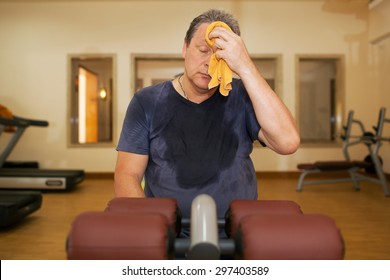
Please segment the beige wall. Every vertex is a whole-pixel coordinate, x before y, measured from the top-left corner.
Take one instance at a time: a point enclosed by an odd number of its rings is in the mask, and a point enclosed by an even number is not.
[[[180,54],[184,35],[192,18],[209,8],[221,8],[235,14],[241,25],[242,36],[246,42],[248,50],[253,54],[282,54],[283,78],[281,96],[294,115],[296,110],[295,58],[297,54],[343,54],[346,62],[345,110],[354,109],[359,117],[369,126],[376,121],[378,109],[383,101],[389,103],[388,93],[385,98],[378,88],[370,90],[376,75],[368,75],[372,47],[369,43],[368,21],[369,15],[366,1],[244,1],[99,1],[95,3],[88,1],[70,2],[52,1],[0,1],[0,102],[13,110],[15,114],[33,118],[45,119],[50,122],[49,128],[30,128],[10,157],[14,160],[38,160],[44,168],[82,168],[89,172],[110,172],[114,170],[116,155],[115,147],[97,148],[67,148],[66,140],[67,68],[67,55],[81,53],[115,53],[117,57],[117,93],[115,123],[115,138],[119,134],[127,105],[132,95],[130,53],[155,53]],[[256,147],[252,156],[257,170],[274,171],[296,170],[296,164],[301,162],[342,158],[341,147],[302,147],[296,154],[289,156],[279,156],[264,148]],[[357,151],[358,156],[363,152]]]

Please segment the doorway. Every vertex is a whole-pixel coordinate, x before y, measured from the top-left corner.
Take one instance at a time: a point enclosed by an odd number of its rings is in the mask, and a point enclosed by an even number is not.
[[[78,142],[83,144],[86,143],[96,143],[98,140],[98,102],[97,98],[98,86],[98,78],[96,74],[90,71],[83,67],[79,67],[78,76],[79,91],[78,114],[79,125],[78,127],[79,131],[78,136]]]

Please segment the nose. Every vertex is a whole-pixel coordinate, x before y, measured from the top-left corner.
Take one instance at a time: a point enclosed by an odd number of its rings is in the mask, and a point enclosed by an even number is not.
[[[210,60],[213,53],[214,52],[209,52],[208,54],[204,56],[204,63],[208,68]]]
[[[210,64],[209,66],[211,56],[207,56],[209,57],[207,59],[206,57],[204,63],[205,73],[208,73],[208,71]]]

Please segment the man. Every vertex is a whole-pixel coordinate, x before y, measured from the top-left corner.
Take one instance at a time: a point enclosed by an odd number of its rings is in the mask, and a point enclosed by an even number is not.
[[[265,81],[250,58],[240,34],[238,23],[231,15],[219,10],[209,10],[193,20],[187,32],[182,49],[182,55],[184,59],[184,73],[173,80],[140,90],[133,98],[128,108],[117,149],[118,155],[115,173],[115,191],[117,196],[126,197],[175,197],[184,217],[189,217],[192,200],[199,194],[209,194],[215,199],[219,218],[223,218],[230,202],[234,199],[257,199],[257,181],[253,164],[249,156],[253,148],[253,141],[258,140],[265,146],[280,154],[291,154],[297,150],[300,140],[293,118],[286,107]],[[220,95],[219,87],[209,88],[210,76],[208,72],[210,58],[213,54],[226,62],[229,67],[241,79],[233,79],[232,88],[227,96]],[[211,48],[205,40],[207,26],[216,21],[221,21],[227,24],[232,30],[217,26],[209,34],[209,38],[215,42]],[[145,176],[145,190],[141,186],[141,181]]]

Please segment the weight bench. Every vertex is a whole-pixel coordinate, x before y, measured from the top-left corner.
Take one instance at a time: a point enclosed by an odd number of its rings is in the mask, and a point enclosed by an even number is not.
[[[350,111],[348,115],[347,125],[344,128],[345,134],[340,137],[344,140],[342,148],[345,160],[335,161],[317,161],[313,163],[302,163],[297,165],[298,169],[303,170],[298,181],[296,190],[300,192],[304,185],[323,184],[330,184],[348,182],[352,182],[355,190],[360,190],[359,181],[370,181],[378,184],[382,186],[385,196],[390,196],[387,180],[382,167],[382,160],[378,154],[383,141],[389,141],[389,139],[382,137],[384,123],[390,122],[390,119],[385,118],[386,109],[382,107],[379,113],[377,126],[374,126],[375,133],[367,132],[362,122],[353,118],[354,112]],[[348,150],[350,146],[362,144],[368,149],[369,153],[363,161],[351,160]],[[339,173],[341,172],[348,173],[348,177],[342,178],[306,180],[307,175],[323,173],[328,175],[332,173]],[[355,137],[351,135],[352,127],[353,124],[357,124],[360,129],[362,135]]]
[[[360,190],[359,177],[355,174],[360,170],[368,168],[372,168],[373,164],[362,161],[318,161],[313,163],[308,163],[298,164],[298,169],[303,170],[299,178],[297,187],[297,191],[302,191],[303,185],[318,184],[330,184],[337,183],[352,182],[355,190]],[[335,173],[344,172],[348,173],[349,177],[341,178],[326,179],[310,180],[305,180],[307,175],[322,173]]]
[[[157,198],[116,198],[110,201],[105,211],[101,212],[86,212],[77,216],[73,222],[66,241],[67,258],[71,260],[121,259],[130,260],[160,260],[182,258],[195,260],[228,258],[249,260],[272,259],[278,260],[297,259],[305,260],[312,259],[344,259],[344,246],[342,237],[333,219],[323,215],[313,214],[303,214],[298,204],[291,201],[258,201],[238,200],[232,201],[226,215],[224,224],[228,238],[218,238],[218,228],[223,225],[218,221],[215,201],[209,195],[201,195],[193,199],[190,223],[191,238],[179,238],[180,232],[180,213],[175,199]]]

